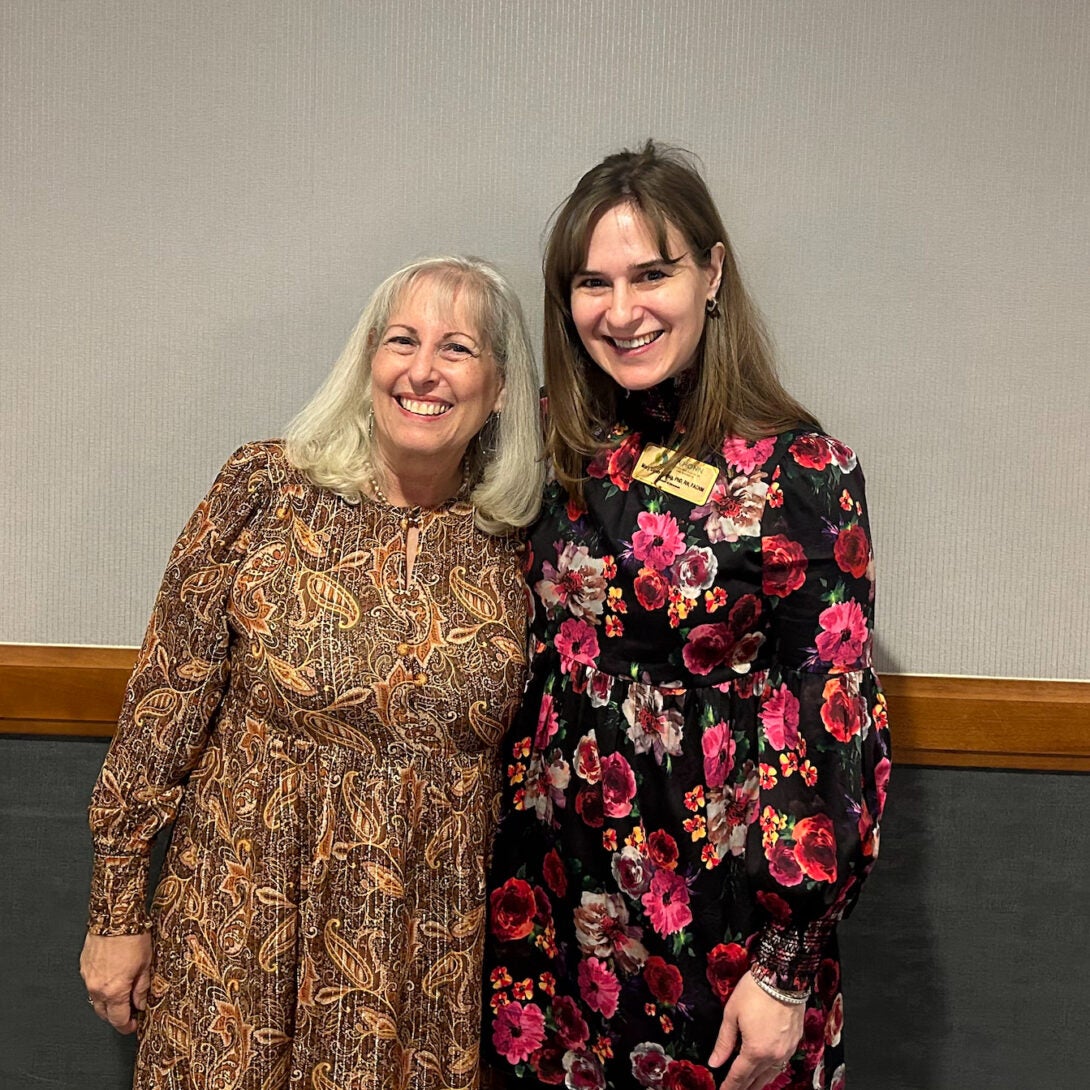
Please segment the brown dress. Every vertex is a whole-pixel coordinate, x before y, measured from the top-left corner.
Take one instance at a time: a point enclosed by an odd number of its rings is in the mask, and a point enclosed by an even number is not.
[[[286,461],[280,443],[246,445],[231,458],[190,520],[172,554],[90,810],[95,853],[89,928],[104,935],[153,930],[153,982],[137,1060],[135,1087],[213,1090],[373,1090],[377,1088],[469,1088],[477,1085],[484,871],[499,786],[497,746],[517,704],[525,673],[526,602],[517,544],[478,532],[467,502],[421,513],[420,545],[409,584],[405,578],[406,513],[366,500],[355,504],[312,484]],[[145,909],[149,847],[159,829],[173,820],[175,830],[150,914]]]

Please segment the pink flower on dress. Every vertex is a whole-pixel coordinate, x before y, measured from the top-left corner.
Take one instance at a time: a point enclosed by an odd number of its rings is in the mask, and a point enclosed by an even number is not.
[[[829,607],[820,614],[818,619],[822,629],[816,640],[817,651],[822,660],[829,662],[837,669],[850,669],[865,663],[864,653],[868,638],[866,618],[857,602],[852,599]]]
[[[755,441],[733,436],[725,440],[722,447],[722,454],[726,461],[744,474],[752,474],[757,467],[764,464],[773,452],[775,445],[775,438],[769,437]]]
[[[768,742],[776,750],[793,749],[798,745],[799,737],[798,733],[800,706],[798,699],[786,685],[782,685],[765,700],[760,712],[760,716]]]
[[[610,1019],[616,1012],[619,998],[620,984],[616,977],[600,959],[593,957],[585,957],[580,963],[577,976],[580,993],[588,1007]]]
[[[614,752],[601,759],[601,781],[605,815],[613,818],[626,816],[631,812],[633,799],[636,792],[636,782],[631,768],[622,754]]]
[[[495,1048],[509,1063],[513,1064],[526,1061],[530,1056],[544,1042],[545,1026],[544,1014],[535,1004],[529,1003],[523,1005],[515,1000],[500,1008],[493,1023],[492,1038]]]
[[[560,608],[565,608],[575,617],[593,620],[602,614],[607,589],[604,574],[604,560],[590,556],[587,547],[568,542],[558,554],[556,567],[544,560],[542,567],[543,578],[535,585],[535,590],[551,618]]]
[[[677,933],[692,922],[692,913],[689,904],[689,890],[682,876],[671,870],[657,870],[653,877],[648,892],[642,896],[641,901],[656,932],[663,936]]]
[[[594,628],[582,620],[571,618],[563,622],[555,638],[555,645],[561,657],[561,668],[563,672],[570,672],[573,663],[582,663],[588,666],[594,666],[600,648]]]
[[[713,788],[723,786],[733,766],[736,746],[731,730],[725,722],[721,721],[705,731],[702,740],[705,782],[707,786]]]
[[[554,706],[554,698],[549,693],[542,697],[534,743],[536,749],[543,749],[551,737],[557,732],[559,724],[557,713]]]
[[[640,528],[632,537],[632,553],[643,565],[662,572],[669,567],[679,555],[685,551],[685,543],[675,518],[669,514],[659,514],[643,511],[638,514],[637,521]]]

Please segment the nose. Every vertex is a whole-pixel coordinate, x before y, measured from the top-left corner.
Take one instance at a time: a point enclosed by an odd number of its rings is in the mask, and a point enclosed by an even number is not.
[[[408,368],[408,376],[415,386],[425,385],[433,380],[437,350],[435,346],[420,344],[413,355]]]
[[[612,288],[607,315],[607,320],[612,327],[626,327],[639,319],[637,301],[630,286],[622,281],[617,281]]]

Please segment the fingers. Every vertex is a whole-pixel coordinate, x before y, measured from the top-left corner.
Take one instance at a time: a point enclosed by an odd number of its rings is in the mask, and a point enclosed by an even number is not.
[[[762,1090],[776,1081],[787,1068],[789,1062],[770,1059],[766,1057],[757,1057],[747,1053],[744,1047],[735,1059],[726,1077],[720,1085],[720,1090]]]
[[[738,1026],[729,1008],[724,1011],[720,1027],[713,1050],[708,1061],[708,1065],[713,1068],[720,1067],[730,1058],[737,1044],[738,1038]]]

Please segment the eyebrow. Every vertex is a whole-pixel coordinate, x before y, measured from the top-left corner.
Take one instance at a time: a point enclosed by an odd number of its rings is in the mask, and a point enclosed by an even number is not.
[[[469,333],[461,330],[454,329],[446,331],[440,335],[440,339],[456,336],[460,336],[472,341],[475,346],[479,346],[480,343],[476,337]],[[383,333],[388,333],[395,328],[404,330],[419,338],[419,331],[411,325],[406,323],[396,323],[390,322]]]
[[[643,271],[647,269],[662,265],[675,266],[681,262],[688,253],[683,253],[675,258],[661,257],[633,265],[627,267],[631,271]],[[598,270],[586,268],[582,268],[573,273],[573,277],[586,275],[599,274]]]

